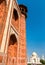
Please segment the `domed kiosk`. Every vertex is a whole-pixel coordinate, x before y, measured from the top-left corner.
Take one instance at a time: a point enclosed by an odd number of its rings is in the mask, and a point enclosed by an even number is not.
[[[42,64],[40,62],[40,58],[38,56],[36,52],[33,52],[30,58],[30,64]]]
[[[33,57],[37,57],[37,55],[34,51],[32,54]]]

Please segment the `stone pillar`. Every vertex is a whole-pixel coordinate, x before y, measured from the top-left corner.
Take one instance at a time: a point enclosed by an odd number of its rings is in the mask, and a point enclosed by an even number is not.
[[[20,21],[20,25],[19,38],[19,45],[20,49],[19,47],[20,57],[20,65],[26,65],[27,64],[26,61],[26,27],[25,16],[23,15],[21,15]]]
[[[27,61],[26,50],[26,19],[27,15],[26,14],[27,10],[25,6],[23,5],[19,5],[21,13],[21,16],[19,18],[19,36],[17,37],[19,37],[18,50],[18,55],[17,59],[18,59],[17,65],[27,65]]]

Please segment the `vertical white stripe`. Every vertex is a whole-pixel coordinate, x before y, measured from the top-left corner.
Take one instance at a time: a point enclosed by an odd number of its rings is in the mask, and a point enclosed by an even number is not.
[[[8,5],[8,0],[6,0],[6,4]]]
[[[9,22],[10,18],[9,20],[10,16],[10,14],[12,6],[12,4],[13,0],[10,0],[10,4],[8,14],[6,22],[6,24],[3,36],[2,43],[1,47],[0,52],[4,52],[5,47],[5,43],[7,34],[8,27],[10,20]]]
[[[8,46],[10,34],[11,28],[11,23],[13,12],[13,4],[12,6],[12,10],[11,14],[10,23],[8,31],[8,34],[6,44],[5,53],[7,53]]]

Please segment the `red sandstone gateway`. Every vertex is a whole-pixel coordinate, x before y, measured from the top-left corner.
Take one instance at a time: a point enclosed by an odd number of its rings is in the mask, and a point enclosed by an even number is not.
[[[26,6],[22,5],[18,5],[16,1],[17,0],[0,0],[0,64],[5,65],[27,65],[26,52],[26,30],[25,26],[26,28],[26,24],[25,20],[27,16],[27,10]]]

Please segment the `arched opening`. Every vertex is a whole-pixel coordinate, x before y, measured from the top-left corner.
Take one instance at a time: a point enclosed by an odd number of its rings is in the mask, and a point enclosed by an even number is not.
[[[18,13],[16,9],[14,9],[13,13],[13,17],[16,21],[18,18]]]
[[[36,62],[36,59],[34,57],[34,62]]]
[[[16,34],[12,34],[10,37],[9,41],[8,50],[8,57],[14,58],[13,57],[17,58],[17,39],[15,35]]]
[[[13,33],[10,37],[9,44],[9,46],[12,45],[16,44],[17,40],[15,35]]]

